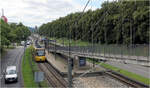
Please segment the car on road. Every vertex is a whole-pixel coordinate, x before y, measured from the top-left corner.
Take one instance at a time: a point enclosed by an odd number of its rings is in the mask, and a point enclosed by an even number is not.
[[[27,45],[30,45],[31,43],[31,41],[27,41]]]
[[[16,71],[16,66],[7,66],[6,70],[4,71],[4,75],[5,83],[12,82],[17,82],[18,81],[17,70]]]

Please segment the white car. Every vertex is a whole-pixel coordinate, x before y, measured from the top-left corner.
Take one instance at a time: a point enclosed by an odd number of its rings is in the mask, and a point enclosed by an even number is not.
[[[31,43],[31,41],[27,41],[27,45],[30,45]]]
[[[4,74],[5,83],[10,82],[17,82],[18,80],[17,71],[16,70],[16,66],[8,66],[5,71]]]

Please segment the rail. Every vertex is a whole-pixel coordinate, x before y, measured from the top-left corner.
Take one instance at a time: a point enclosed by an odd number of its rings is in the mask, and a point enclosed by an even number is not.
[[[132,79],[127,77],[123,75],[113,71],[108,71],[110,72],[105,72],[106,74],[124,83],[132,87],[139,88],[144,88],[142,87],[146,88],[149,88],[149,85],[147,85]]]
[[[45,72],[45,74],[46,78],[51,85],[52,87],[56,87],[67,88],[68,84],[66,80],[53,68],[51,64],[46,62],[47,63],[40,63],[38,64],[40,69],[44,72]]]

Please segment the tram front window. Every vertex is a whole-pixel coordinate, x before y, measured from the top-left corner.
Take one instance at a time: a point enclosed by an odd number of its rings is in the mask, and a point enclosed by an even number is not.
[[[37,51],[37,56],[44,56],[45,54],[45,52],[43,51]]]

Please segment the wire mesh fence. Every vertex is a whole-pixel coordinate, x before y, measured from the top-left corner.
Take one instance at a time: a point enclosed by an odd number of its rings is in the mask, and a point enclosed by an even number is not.
[[[80,46],[70,46],[70,51],[73,52],[79,53],[82,54],[91,54],[95,56],[98,55],[96,56],[112,57],[127,58],[138,59],[143,60],[141,59],[145,60],[149,60],[149,45],[147,44],[138,44],[134,45],[136,44],[131,45],[111,44],[107,45],[109,44],[92,44],[94,45]],[[52,50],[57,50],[68,51],[69,46],[63,46],[57,45],[57,47],[52,46],[52,45],[50,46],[51,42],[48,43],[50,44],[48,44],[50,47],[47,47]]]

